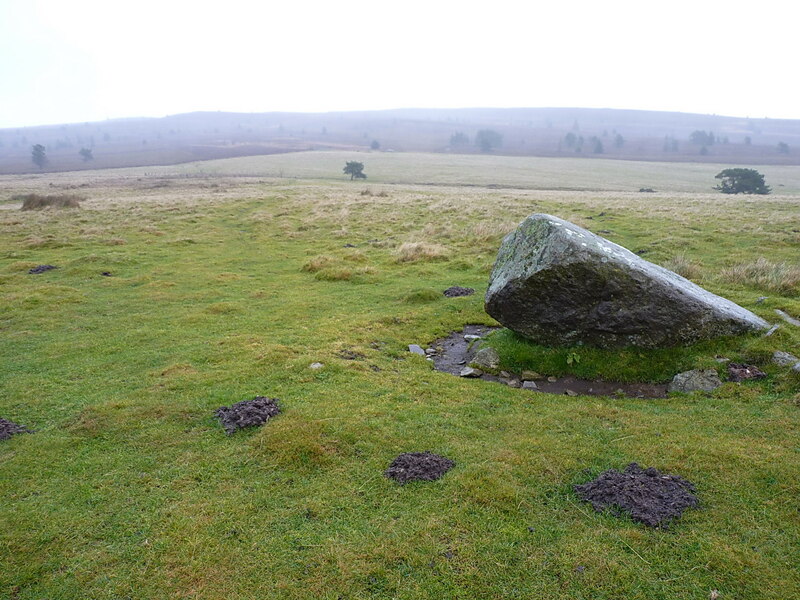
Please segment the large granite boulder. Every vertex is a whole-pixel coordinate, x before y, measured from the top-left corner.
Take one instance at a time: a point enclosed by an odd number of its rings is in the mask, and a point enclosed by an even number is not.
[[[543,345],[566,345],[585,344],[608,348],[630,346],[649,348],[690,344],[703,339],[742,334],[767,328],[768,322],[732,302],[711,293],[669,270],[644,260],[626,249],[569,222],[546,214],[534,214],[525,219],[516,230],[504,238],[494,266],[485,300],[486,311],[506,327]]]

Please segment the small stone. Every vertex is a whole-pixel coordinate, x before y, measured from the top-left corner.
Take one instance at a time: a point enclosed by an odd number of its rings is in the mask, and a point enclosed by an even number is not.
[[[533,381],[523,381],[522,385],[522,389],[535,390],[539,389],[538,388],[537,384]]]
[[[723,385],[715,369],[708,369],[704,370],[696,369],[677,374],[669,384],[667,390],[669,392],[679,392],[690,393],[696,391],[710,392]]]
[[[415,344],[410,344],[408,347],[409,352],[413,353],[418,355],[425,356],[425,351],[419,345]]]
[[[542,375],[537,372],[530,370],[523,370],[520,377],[524,380],[528,380],[543,379]]]
[[[313,370],[317,370],[323,368],[324,364],[319,362],[314,362],[309,365],[309,368]]]
[[[573,397],[579,396],[578,395],[578,393],[570,389],[566,389],[564,393],[568,396]]]
[[[715,362],[723,364],[729,362],[730,360],[729,358],[721,357],[715,357]]]
[[[768,331],[763,334],[764,338],[772,335],[780,328],[780,324],[774,324]]]
[[[794,326],[800,327],[800,321],[792,317],[785,312],[779,309],[775,309],[775,313],[788,323]]]
[[[761,296],[757,298],[756,303],[759,304],[763,303],[769,297],[765,296]]]
[[[793,372],[800,373],[800,362],[799,362],[793,366],[792,369]]]
[[[503,370],[504,371],[500,371],[500,376],[504,378],[509,378],[511,377],[511,373],[507,371]]]
[[[488,348],[483,348],[478,351],[472,360],[472,364],[477,365],[480,369],[490,370],[497,369],[499,365],[500,361],[499,355],[495,349],[486,347]]]
[[[772,357],[772,362],[780,366],[790,366],[794,365],[800,361],[797,357],[789,353],[781,351],[775,351]]]
[[[465,334],[463,338],[467,341],[472,341],[476,340],[481,339],[481,336],[472,334]]]
[[[481,370],[470,367],[466,367],[460,371],[460,376],[467,378],[478,378],[483,374]]]
[[[507,383],[509,387],[516,388],[520,388],[522,385],[519,379],[513,378],[509,379]]]
[[[428,348],[426,349],[425,350],[425,354],[430,355],[436,354],[436,350],[432,348]]]
[[[549,377],[547,377],[547,381],[551,383],[554,383],[558,381],[557,377],[551,376]]]

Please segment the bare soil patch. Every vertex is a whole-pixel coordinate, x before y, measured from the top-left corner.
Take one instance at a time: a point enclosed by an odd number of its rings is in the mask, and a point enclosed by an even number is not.
[[[651,527],[667,528],[670,521],[681,516],[684,510],[699,505],[693,484],[679,476],[663,474],[653,467],[643,469],[636,463],[630,463],[623,472],[612,469],[606,471],[590,482],[580,485],[575,485],[574,489],[580,499],[591,503],[594,509],[599,512],[609,509],[618,514],[627,513],[634,520]]]
[[[249,427],[261,426],[280,412],[278,399],[269,398],[262,396],[258,396],[250,400],[241,401],[229,407],[221,407],[216,410],[215,414],[228,435],[234,434],[237,430]]]
[[[455,465],[454,461],[427,451],[423,452],[402,453],[396,457],[385,472],[385,476],[402,484],[414,480],[433,481],[440,478]]]
[[[449,297],[458,297],[473,295],[476,291],[472,288],[457,286],[452,286],[443,291],[444,296]]]
[[[756,366],[736,363],[728,363],[728,370],[729,380],[733,382],[740,382],[750,380],[756,380],[765,378],[766,374]]]
[[[0,418],[0,441],[7,440],[13,435],[24,433],[33,433],[26,427],[5,419]]]
[[[58,267],[51,265],[39,265],[35,267],[28,270],[28,274],[38,274],[46,272],[50,270],[57,269]]]

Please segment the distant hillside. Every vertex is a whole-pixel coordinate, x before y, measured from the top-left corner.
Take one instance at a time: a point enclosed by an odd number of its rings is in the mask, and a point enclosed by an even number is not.
[[[523,108],[513,109],[471,108],[463,109],[404,109],[380,111],[317,113],[190,113],[158,118],[138,118],[63,125],[0,129],[0,173],[24,173],[41,171],[30,159],[33,144],[45,145],[48,162],[43,171],[170,164],[207,159],[325,149],[353,150],[482,153],[528,156],[574,156],[622,159],[743,164],[800,164],[800,120],[751,119],[710,115],[605,109],[558,108]],[[79,151],[90,150],[93,159],[85,162]],[[479,135],[481,130],[495,133]]]

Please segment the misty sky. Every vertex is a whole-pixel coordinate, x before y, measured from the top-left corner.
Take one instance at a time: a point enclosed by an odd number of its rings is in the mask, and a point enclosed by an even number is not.
[[[257,1],[147,0],[0,0],[0,127],[163,115],[202,110],[242,111],[317,111],[419,107],[532,107],[561,106],[647,109],[772,118],[799,118],[795,3],[769,0],[742,4],[706,0],[569,1],[495,0],[491,2],[436,0]]]

